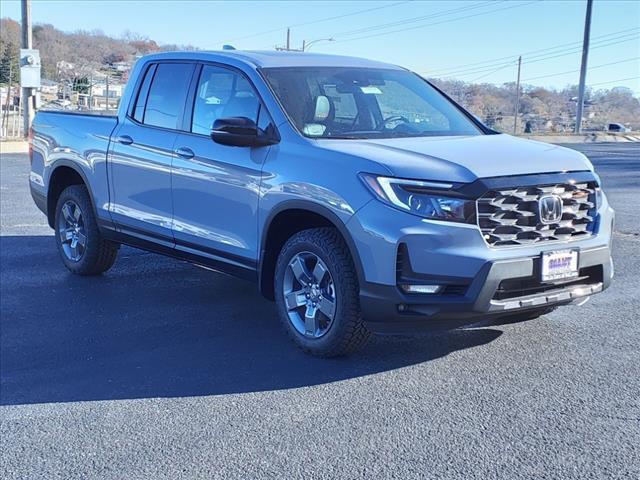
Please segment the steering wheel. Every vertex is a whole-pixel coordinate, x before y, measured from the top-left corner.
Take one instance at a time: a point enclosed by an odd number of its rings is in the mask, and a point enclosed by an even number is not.
[[[409,124],[411,123],[407,118],[401,115],[394,115],[383,119],[383,127],[387,129],[387,124],[391,123],[392,122],[401,122]]]

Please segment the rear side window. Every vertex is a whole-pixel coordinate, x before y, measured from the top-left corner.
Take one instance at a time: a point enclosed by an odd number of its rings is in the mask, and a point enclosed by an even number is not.
[[[157,67],[150,86],[142,123],[153,126],[173,129],[177,129],[184,106],[194,65],[181,63],[159,63]]]
[[[155,71],[156,65],[151,65],[147,70],[143,81],[140,86],[136,103],[134,109],[132,113],[132,117],[137,121],[141,123],[143,122],[145,108],[148,95],[148,90]]]

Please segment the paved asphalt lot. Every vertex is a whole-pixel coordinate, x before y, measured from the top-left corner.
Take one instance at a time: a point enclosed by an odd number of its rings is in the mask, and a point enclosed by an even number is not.
[[[637,210],[640,203],[640,148],[637,143],[578,146],[593,159],[618,216],[614,245],[617,276],[612,287],[582,307],[566,307],[535,321],[415,337],[378,337],[354,357],[334,360],[311,359],[293,348],[279,330],[273,305],[261,298],[250,284],[155,255],[123,247],[115,267],[101,278],[76,278],[67,273],[58,258],[51,232],[27,195],[28,163],[27,155],[4,155],[1,160],[1,306],[0,477],[4,479],[104,478],[109,479],[160,478],[176,479],[217,478],[459,478],[463,479],[640,478],[640,228]]]

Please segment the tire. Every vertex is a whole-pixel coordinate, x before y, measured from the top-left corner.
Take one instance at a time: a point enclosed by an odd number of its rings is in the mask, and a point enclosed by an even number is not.
[[[275,292],[278,314],[283,327],[290,337],[302,350],[315,356],[326,357],[342,356],[354,352],[366,343],[370,335],[362,320],[359,299],[359,284],[353,261],[348,248],[337,230],[333,228],[315,228],[298,232],[287,241],[280,252],[275,269]],[[299,278],[307,278],[307,282],[300,282]],[[309,312],[315,312],[313,321]],[[326,314],[333,312],[333,317]]]
[[[67,269],[75,274],[88,276],[101,274],[111,268],[115,261],[119,247],[118,244],[104,239],[99,232],[90,196],[85,186],[81,185],[71,185],[61,193],[56,206],[54,227],[57,246],[63,262]]]

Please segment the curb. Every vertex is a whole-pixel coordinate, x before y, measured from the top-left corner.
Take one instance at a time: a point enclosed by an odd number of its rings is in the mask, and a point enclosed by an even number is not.
[[[28,142],[24,141],[0,141],[0,154],[26,153],[29,151]]]

